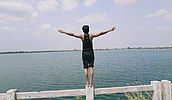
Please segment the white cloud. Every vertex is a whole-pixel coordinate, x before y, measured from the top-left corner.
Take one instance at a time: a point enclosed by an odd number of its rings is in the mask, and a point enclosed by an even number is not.
[[[160,17],[164,17],[168,15],[169,13],[164,9],[160,9],[162,10],[158,10],[156,13],[147,15],[146,17],[149,18]]]
[[[13,1],[9,0],[11,1],[7,0],[5,2],[5,0],[4,1],[0,1],[0,8],[3,8],[11,10],[15,10],[24,11],[28,11],[29,9],[29,12],[31,8],[32,10],[32,6],[28,3],[27,3],[24,1]]]
[[[30,18],[34,19],[38,17],[39,16],[35,9],[33,8],[31,4],[23,0],[17,1],[5,0],[7,1],[3,0],[5,1],[0,1],[0,11],[1,9],[0,16],[0,20],[3,21],[19,21]]]
[[[49,24],[43,24],[38,27],[42,30],[54,30],[56,29]]]
[[[49,24],[43,24],[39,26],[39,30],[40,29],[38,33],[39,34],[46,34],[57,33],[57,29],[51,25]]]
[[[139,26],[134,26],[130,29],[138,30],[141,30],[147,28],[147,25],[141,25]]]
[[[0,19],[2,22],[9,21],[20,21],[25,19],[22,17],[16,16],[12,16],[8,14],[0,14]]]
[[[10,27],[0,27],[0,33],[7,33],[15,31],[17,29]]]
[[[37,8],[41,11],[54,11],[56,9],[57,5],[58,4],[56,0],[40,0],[37,4]]]
[[[84,5],[85,6],[91,6],[97,2],[99,0],[85,0]]]
[[[124,6],[132,4],[138,2],[140,0],[114,0],[116,4],[120,6]]]
[[[172,21],[172,14],[168,14],[170,15],[167,15],[165,21]]]
[[[40,29],[45,30],[54,30],[54,28],[49,24],[43,24],[39,26]]]
[[[22,31],[24,32],[28,32],[32,29],[28,28],[23,28]]]
[[[86,24],[92,24],[101,22],[109,20],[107,18],[107,14],[105,13],[93,13],[95,14],[90,14],[90,15],[79,18],[77,18],[78,22]]]
[[[41,0],[39,1],[38,1],[36,6],[38,10],[43,11],[52,11],[57,10],[55,9],[59,6],[64,10],[69,10],[70,11],[76,9],[79,5],[79,0]]]
[[[171,27],[166,26],[162,26],[160,27],[155,27],[154,30],[157,31],[161,32],[164,31],[170,31],[168,32],[172,31]]]
[[[172,21],[172,13],[170,13],[164,9],[160,9],[162,10],[159,10],[156,12],[152,14],[147,15],[146,18],[159,18],[159,17],[164,19],[166,21]]]
[[[62,24],[56,28],[59,30],[60,29],[65,31],[68,32],[72,32],[79,35],[80,34],[82,33],[82,29],[83,23],[79,23],[78,20],[79,19],[75,19],[75,18],[69,22]],[[84,24],[85,24],[85,23],[84,22]]]
[[[166,27],[156,27],[155,30],[158,31],[162,31],[166,30]]]
[[[77,8],[79,4],[77,3],[79,3],[78,0],[59,0],[59,1],[61,5],[63,10],[73,10]]]

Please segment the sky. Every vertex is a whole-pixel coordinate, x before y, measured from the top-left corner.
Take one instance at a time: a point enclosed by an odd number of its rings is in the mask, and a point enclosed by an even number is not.
[[[86,24],[90,26],[90,33],[95,34],[104,31],[106,31],[114,26],[118,29],[116,31],[112,32],[94,39],[94,48],[112,48],[135,47],[170,46],[172,46],[172,0],[0,0],[0,51],[14,51],[47,50],[55,50],[78,49],[82,49],[82,43],[79,39],[75,38],[59,33],[57,29],[61,29],[68,32],[72,32],[76,34],[83,34],[81,30],[82,26]]]

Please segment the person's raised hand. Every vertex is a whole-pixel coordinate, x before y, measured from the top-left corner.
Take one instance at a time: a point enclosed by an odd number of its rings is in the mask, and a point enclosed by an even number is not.
[[[57,30],[61,33],[63,33],[63,30],[59,30],[61,29]]]
[[[117,28],[113,27],[109,30],[112,31],[117,30],[115,29]]]

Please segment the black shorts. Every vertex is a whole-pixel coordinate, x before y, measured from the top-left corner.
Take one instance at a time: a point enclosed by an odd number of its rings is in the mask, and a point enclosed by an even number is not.
[[[84,68],[85,70],[85,68],[94,67],[94,54],[93,50],[86,50],[88,51],[83,51],[82,53],[82,57]]]

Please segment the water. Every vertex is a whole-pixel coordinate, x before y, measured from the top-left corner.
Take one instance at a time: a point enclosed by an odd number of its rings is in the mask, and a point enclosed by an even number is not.
[[[84,88],[84,74],[81,57],[81,51],[76,51],[74,52],[62,52],[40,53],[36,53],[30,54],[32,53],[14,54],[0,54],[0,92],[5,92],[11,88],[15,88],[19,91],[37,91],[52,90],[71,89],[75,89]],[[99,51],[95,51],[95,55],[96,59],[95,64],[95,74],[94,87],[96,88],[122,86],[126,85],[128,83],[132,84],[138,81],[142,84],[150,84],[150,81],[157,80],[164,80],[164,79],[172,81],[172,49],[163,49],[155,50],[115,50]],[[99,100],[116,100],[113,95],[99,95],[94,99]],[[70,100],[75,98],[60,98],[56,100]]]

